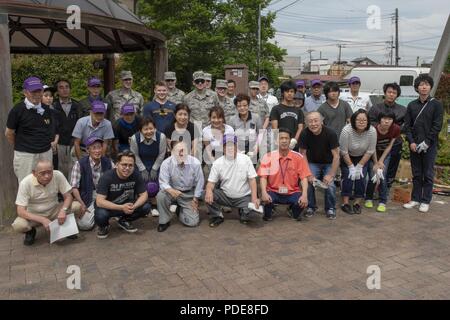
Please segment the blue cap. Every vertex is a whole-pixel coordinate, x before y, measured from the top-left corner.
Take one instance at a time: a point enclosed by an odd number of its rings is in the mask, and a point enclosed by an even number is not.
[[[311,87],[318,84],[321,85],[322,85],[322,84],[321,80],[317,79],[315,79],[311,81]]]
[[[97,136],[91,135],[93,136],[89,136],[84,142],[85,146],[88,147],[94,143],[98,141],[102,143],[105,141],[101,138]]]
[[[351,84],[356,82],[361,83],[360,78],[356,76],[351,77],[348,81],[348,84]]]

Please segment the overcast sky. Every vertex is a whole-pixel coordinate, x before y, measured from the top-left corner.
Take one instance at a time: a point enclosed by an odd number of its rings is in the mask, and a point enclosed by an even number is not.
[[[326,0],[301,0],[297,1],[289,0],[274,0],[268,8],[263,11],[263,15],[270,11],[276,11],[294,2],[296,3],[278,12],[274,26],[278,32],[275,39],[281,47],[287,49],[289,56],[301,56],[302,64],[309,61],[309,54],[305,51],[313,48],[312,58],[318,58],[321,50],[323,58],[327,58],[332,62],[337,60],[339,50],[337,46],[340,40],[346,40],[342,49],[341,59],[348,61],[361,56],[366,56],[379,63],[386,63],[388,59],[389,47],[388,43],[395,34],[395,29],[392,17],[397,7],[399,11],[399,53],[401,65],[415,65],[417,56],[420,62],[424,61],[430,62],[435,54],[450,11],[450,2],[446,0],[410,0],[406,1],[392,0],[342,0],[338,1]],[[379,7],[380,11],[380,29],[368,29],[367,24],[368,15],[367,8],[372,5]]]

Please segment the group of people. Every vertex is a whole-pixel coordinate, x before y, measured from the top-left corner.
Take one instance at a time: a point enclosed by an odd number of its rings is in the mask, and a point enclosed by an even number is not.
[[[193,74],[193,91],[187,94],[176,87],[175,72],[165,72],[164,81],[156,82],[152,101],[145,105],[142,95],[132,89],[133,77],[131,71],[121,71],[122,87],[101,97],[101,80],[93,76],[87,82],[88,96],[79,102],[71,98],[69,79],[58,80],[53,87],[44,86],[38,77],[30,77],[24,81],[24,100],[12,108],[8,116],[6,137],[14,147],[14,170],[20,184],[16,201],[18,218],[13,223],[14,230],[25,234],[24,244],[31,245],[35,240],[37,226],[47,227],[54,218],[62,225],[68,212],[74,212],[79,230],[92,230],[96,224],[98,238],[108,237],[111,218],[115,218],[119,227],[130,233],[138,231],[131,222],[147,215],[159,216],[158,232],[165,232],[176,214],[182,224],[192,227],[199,225],[199,205],[202,200],[208,208],[210,227],[216,227],[224,221],[224,213],[236,207],[242,224],[246,224],[260,214],[264,221],[271,221],[277,204],[289,205],[288,213],[295,221],[310,218],[317,212],[315,192],[319,189],[324,190],[326,215],[328,219],[336,219],[336,179],[340,182],[342,201],[341,210],[348,214],[361,214],[362,205],[372,209],[375,189],[379,195],[378,212],[385,212],[390,187],[393,183],[401,155],[403,132],[410,144],[413,179],[412,201],[403,206],[407,208],[419,207],[420,212],[428,212],[431,199],[438,135],[442,126],[443,104],[429,96],[434,80],[427,75],[421,75],[414,81],[419,98],[405,107],[395,103],[402,90],[397,83],[385,83],[383,103],[372,106],[371,101],[359,96],[360,78],[349,78],[350,93],[342,97],[337,83],[329,82],[324,85],[318,79],[311,82],[311,96],[305,97],[305,81],[286,81],[281,84],[281,101],[268,93],[269,79],[264,76],[256,81],[250,81],[248,93],[235,94],[236,84],[231,80],[217,79],[214,92],[211,88],[212,76],[200,70]],[[54,90],[58,94],[54,102]]]

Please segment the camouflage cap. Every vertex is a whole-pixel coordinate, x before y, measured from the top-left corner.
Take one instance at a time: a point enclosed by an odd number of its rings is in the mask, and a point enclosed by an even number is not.
[[[197,71],[193,73],[193,79],[194,81],[200,79],[201,79],[205,80],[205,76],[203,71]]]
[[[221,79],[217,79],[216,82],[216,86],[214,87],[219,88],[227,88],[228,86],[228,84],[226,80]]]
[[[212,81],[212,74],[208,73],[204,73],[204,77],[206,77],[204,79],[208,81]]]
[[[249,83],[249,87],[250,89],[254,88],[258,88],[259,90],[259,82],[257,81],[250,81]]]
[[[167,71],[169,72],[165,72],[164,75],[164,80],[174,80],[178,79],[176,78],[176,74],[177,73],[173,72]]]
[[[133,79],[132,73],[131,71],[127,71],[123,70],[122,72],[121,70],[120,77],[122,80],[127,79]]]

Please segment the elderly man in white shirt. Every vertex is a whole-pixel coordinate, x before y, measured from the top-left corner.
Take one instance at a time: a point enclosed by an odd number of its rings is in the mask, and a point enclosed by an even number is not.
[[[223,215],[219,206],[225,206],[239,209],[240,219],[241,223],[248,224],[250,214],[253,210],[249,209],[249,204],[252,203],[255,209],[259,209],[259,200],[257,195],[256,172],[249,157],[243,154],[237,152],[237,137],[233,135],[225,135],[223,141],[224,155],[218,159],[213,163],[206,188],[205,199],[211,217],[209,227],[216,227],[224,221]],[[220,188],[215,188],[216,184],[220,181]]]
[[[348,103],[352,109],[353,113],[360,109],[363,109],[367,111],[373,106],[368,95],[364,96],[359,93],[361,82],[359,77],[354,76],[349,79],[348,83],[350,87],[350,92],[345,92],[340,95],[340,99]]]

